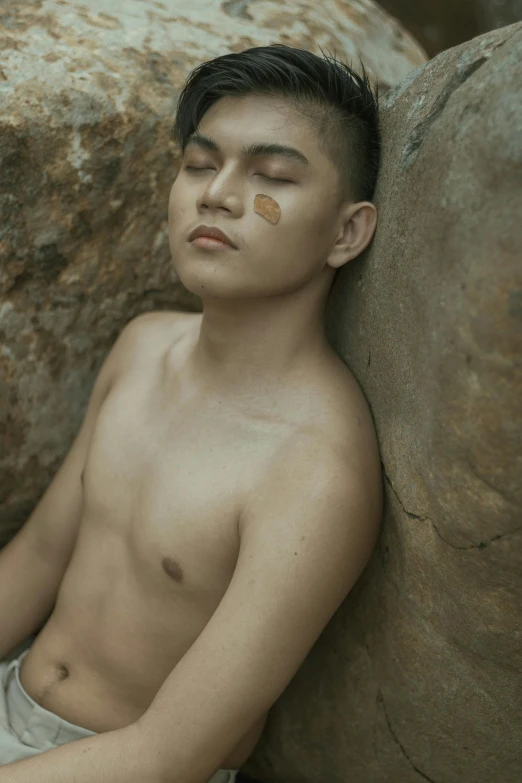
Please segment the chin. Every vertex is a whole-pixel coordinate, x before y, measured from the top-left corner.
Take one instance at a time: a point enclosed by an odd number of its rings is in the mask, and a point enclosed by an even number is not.
[[[218,275],[206,274],[198,274],[192,269],[189,273],[186,268],[178,276],[184,287],[190,292],[203,299],[230,300],[228,301],[251,299],[257,298],[266,295],[263,291],[250,290],[243,282],[227,280]]]
[[[231,295],[230,286],[216,271],[210,268],[212,262],[205,261],[206,267],[201,270],[201,264],[195,264],[193,260],[189,261],[178,259],[174,266],[180,281],[185,289],[199,297],[227,298]]]

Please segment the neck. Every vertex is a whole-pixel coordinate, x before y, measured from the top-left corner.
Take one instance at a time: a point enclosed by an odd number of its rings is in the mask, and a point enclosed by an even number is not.
[[[203,298],[203,313],[198,340],[193,352],[192,361],[194,379],[216,391],[258,397],[280,385],[297,369],[329,349],[325,334],[324,311],[332,276],[326,277],[292,293],[271,297],[229,300]]]

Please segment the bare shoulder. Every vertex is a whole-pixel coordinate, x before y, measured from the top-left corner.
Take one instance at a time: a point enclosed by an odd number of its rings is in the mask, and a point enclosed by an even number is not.
[[[161,339],[170,340],[173,335],[179,334],[192,323],[197,314],[180,311],[151,311],[136,316],[129,321],[125,326],[121,334],[126,333],[131,341],[141,342],[142,338],[148,339],[152,336],[161,341]]]
[[[141,368],[144,361],[148,363],[156,361],[163,355],[170,345],[174,344],[194,321],[196,314],[179,311],[151,311],[135,316],[124,326],[114,345],[114,361],[119,375],[125,375],[131,370]]]
[[[370,410],[360,388],[344,373],[334,373],[325,379],[337,385],[318,394],[313,394],[315,407],[323,403],[326,409],[313,420],[303,421],[302,426],[289,426],[286,437],[279,443],[268,468],[257,478],[255,486],[246,498],[239,520],[240,545],[252,551],[253,546],[262,546],[277,559],[283,551],[297,553],[306,541],[309,551],[308,570],[318,561],[329,578],[323,584],[338,583],[341,598],[345,596],[362,572],[378,541],[383,515],[383,486],[379,450]]]
[[[342,460],[347,460],[354,468],[373,478],[380,478],[380,453],[375,425],[369,403],[360,385],[351,371],[338,355],[332,351],[311,375],[309,385],[302,384],[310,402],[310,409],[303,408],[304,414],[302,424],[312,440],[316,440],[318,447],[324,448]]]
[[[325,375],[330,385],[328,393],[331,397],[332,403],[330,407],[333,438],[340,436],[346,447],[346,451],[351,460],[355,460],[365,469],[376,469],[380,472],[380,455],[376,429],[369,402],[356,378],[351,371],[338,356],[333,364],[331,374]]]
[[[369,402],[356,378],[338,356],[338,362],[336,376],[339,380],[336,392],[338,404],[333,407],[332,423],[335,427],[335,433],[332,437],[332,443],[340,437],[342,442],[338,441],[339,457],[345,463],[350,474],[358,478],[367,503],[369,515],[375,515],[380,521],[383,508],[383,477],[380,450],[376,428]]]
[[[369,405],[361,388],[350,370],[339,360],[326,363],[315,376],[311,375],[309,384],[303,384],[303,398],[307,400],[296,420],[295,410],[299,407],[294,397],[291,425],[275,451],[269,469],[259,476],[255,490],[251,492],[243,518],[255,524],[265,525],[269,508],[273,508],[275,517],[280,517],[289,509],[301,528],[313,528],[320,516],[323,531],[329,530],[332,542],[343,540],[347,530],[358,530],[364,543],[361,557],[368,555],[377,539],[382,519],[383,505],[383,481],[377,435]]]

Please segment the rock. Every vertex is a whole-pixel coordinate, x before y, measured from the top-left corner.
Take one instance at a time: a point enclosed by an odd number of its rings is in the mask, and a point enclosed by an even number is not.
[[[383,99],[383,165],[376,195],[379,217],[377,233],[368,251],[342,269],[327,305],[329,339],[354,372],[371,405],[380,441],[386,489],[385,519],[379,543],[365,571],[274,708],[261,743],[244,770],[266,782],[393,783],[519,783],[522,779],[522,274],[522,79],[522,28],[520,23],[488,34],[442,54],[407,77]]]
[[[424,47],[431,57],[448,48],[458,45],[479,35],[498,28],[522,21],[522,0],[460,0],[456,3],[451,0],[422,0],[380,0],[380,5],[404,24],[407,28]]]
[[[172,266],[167,235],[167,199],[178,161],[176,146],[169,139],[175,103],[187,74],[201,62],[224,53],[277,42],[308,48],[319,44],[357,62],[357,53],[385,91],[426,60],[424,52],[400,26],[370,0],[326,0],[317,9],[305,0],[296,0],[291,7],[279,0],[258,4],[247,0],[138,2],[123,0],[115,7],[112,0],[29,0],[23,3],[9,0],[0,7],[0,240],[0,547],[24,523],[60,465],[80,424],[94,379],[106,353],[127,321],[142,311],[168,309],[201,310],[200,300],[182,287]]]

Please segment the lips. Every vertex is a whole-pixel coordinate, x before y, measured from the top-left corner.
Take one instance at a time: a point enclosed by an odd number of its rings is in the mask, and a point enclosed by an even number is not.
[[[200,225],[193,230],[189,236],[188,242],[201,237],[207,237],[212,239],[216,239],[228,245],[233,248],[237,249],[237,246],[232,241],[224,232],[217,228],[203,225]]]

